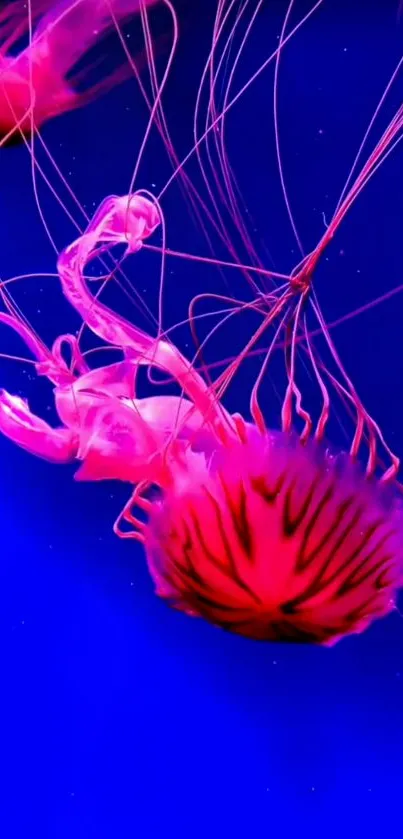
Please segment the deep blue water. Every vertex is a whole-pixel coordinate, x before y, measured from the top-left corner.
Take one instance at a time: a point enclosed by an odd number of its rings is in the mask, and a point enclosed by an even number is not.
[[[257,645],[171,611],[155,597],[140,548],[114,538],[111,525],[127,494],[127,487],[73,483],[73,470],[40,462],[0,438],[2,769],[0,817],[4,839],[186,839],[192,837],[340,836],[373,837],[398,834],[401,821],[403,730],[403,622],[396,614],[330,650],[299,646]],[[305,248],[313,248],[337,200],[371,115],[401,53],[402,31],[396,20],[396,2],[352,3],[328,0],[284,52],[279,85],[281,147],[289,192]],[[327,318],[331,321],[399,285],[403,277],[401,148],[396,149],[353,207],[318,269],[315,287]],[[133,83],[87,108],[48,124],[43,136],[89,212],[108,194],[126,192],[147,115]],[[278,270],[290,270],[297,257],[276,174],[272,126],[272,70],[268,70],[228,116],[228,150],[254,224],[257,245]],[[403,299],[398,295],[335,329],[333,337],[358,391],[398,454],[403,454],[402,335]],[[0,152],[1,277],[54,270],[55,260],[33,202],[29,155],[21,147]],[[190,145],[195,86],[208,48],[212,2],[196,3],[193,14],[182,3],[183,37],[164,103],[174,141],[183,155]],[[47,340],[79,325],[61,295],[56,279],[33,279],[20,284],[15,294],[24,312]],[[220,274],[174,259],[168,265],[165,304],[166,322],[179,320],[192,294],[223,287]],[[235,91],[275,44],[284,3],[267,1],[233,86]],[[172,187],[164,200],[170,247],[207,254],[206,244],[191,221],[178,187]],[[26,367],[1,362],[1,385],[29,396],[33,408],[47,416],[52,394]],[[153,134],[136,186],[160,189],[170,171],[159,141]],[[155,313],[158,260],[149,254],[126,265],[134,283]],[[72,240],[76,233],[39,180],[40,202],[59,249]],[[402,98],[401,76],[388,99],[371,136],[377,140]],[[229,396],[231,408],[246,411],[249,376],[241,373]],[[0,348],[11,353],[22,349],[3,327]],[[115,287],[116,306],[125,301]],[[165,31],[156,11],[155,28]],[[277,401],[266,408],[276,417]],[[222,357],[228,348],[216,346]]]

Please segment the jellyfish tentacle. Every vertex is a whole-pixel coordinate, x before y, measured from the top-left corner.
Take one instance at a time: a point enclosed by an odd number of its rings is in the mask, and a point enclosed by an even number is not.
[[[84,234],[61,253],[58,262],[58,269],[63,291],[69,301],[79,313],[88,327],[99,337],[108,343],[122,347],[127,357],[135,360],[138,364],[155,365],[173,376],[204,416],[208,424],[212,425],[222,434],[234,433],[233,425],[228,415],[218,401],[215,394],[184,356],[169,341],[159,338],[154,338],[133,325],[102,303],[91,294],[85,281],[84,268],[94,256],[98,244],[126,244],[129,252],[139,251],[144,239],[153,233],[159,222],[159,215],[154,203],[136,192],[133,195],[121,197],[112,196],[104,200]]]
[[[119,514],[113,526],[113,531],[119,538],[126,539],[134,539],[143,543],[145,542],[145,531],[146,527],[145,523],[133,515],[133,510],[136,506],[144,510],[148,513],[152,505],[141,495],[150,488],[151,484],[147,481],[141,481],[135,488],[127,503]],[[133,530],[122,530],[121,524],[124,522],[133,526]]]
[[[38,374],[46,376],[54,385],[63,385],[73,382],[75,378],[74,374],[70,372],[64,360],[59,352],[54,353],[47,348],[35,334],[32,329],[16,316],[4,312],[0,312],[0,322],[12,328],[22,339],[36,360],[35,368]]]
[[[62,354],[64,345],[70,347],[71,357],[71,367],[73,371],[77,371],[81,375],[91,371],[83,356],[79,346],[79,342],[76,336],[69,334],[64,334],[57,337],[52,346],[52,355],[61,365],[65,363]]]

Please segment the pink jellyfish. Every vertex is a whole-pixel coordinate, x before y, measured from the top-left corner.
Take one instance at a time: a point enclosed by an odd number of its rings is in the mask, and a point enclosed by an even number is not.
[[[26,4],[19,0],[7,4],[0,14],[0,139],[3,144],[14,144],[31,133],[32,122],[37,129],[53,117],[86,104],[129,77],[129,67],[122,67],[105,79],[79,93],[77,85],[85,81],[84,73],[74,73],[75,66],[93,45],[123,20],[140,13],[140,9],[153,5],[158,0],[40,0],[34,0],[30,3],[31,19],[34,29],[30,45],[18,53],[13,55],[13,48],[29,30],[29,18]]]
[[[267,429],[254,387],[251,402],[252,423],[227,412],[218,397],[218,383],[209,384],[166,337],[151,337],[108,308],[91,294],[83,275],[88,261],[112,244],[126,244],[128,253],[135,253],[160,222],[159,209],[147,198],[138,194],[123,198],[110,197],[103,203],[86,232],[60,255],[58,267],[63,292],[92,332],[108,344],[122,348],[123,361],[90,371],[73,336],[61,336],[49,352],[14,313],[0,315],[1,321],[17,330],[37,359],[36,370],[55,384],[55,403],[62,425],[55,430],[31,413],[26,402],[3,391],[0,396],[0,431],[30,452],[56,462],[79,461],[78,480],[113,478],[130,482],[135,489],[114,527],[117,535],[142,541],[157,594],[172,606],[192,616],[200,616],[215,625],[253,639],[331,644],[347,634],[361,632],[375,619],[391,611],[402,580],[402,516],[391,485],[399,467],[395,457],[383,477],[375,477],[377,439],[384,441],[375,423],[364,410],[352,386],[349,393],[357,411],[357,426],[350,454],[334,457],[323,442],[329,411],[328,394],[319,368],[312,356],[323,398],[323,409],[315,430],[309,414],[303,410],[291,363],[280,432]],[[136,398],[136,373],[139,365],[155,366],[175,377],[184,396]],[[302,270],[296,286],[294,281],[278,296],[265,321],[272,322],[293,307],[298,312],[303,276]],[[365,474],[354,462],[366,429],[370,454]],[[306,424],[300,438],[290,429],[291,399]],[[71,349],[71,367],[62,360],[61,346],[68,341]],[[225,372],[229,376],[240,361],[236,359]],[[147,514],[139,519],[136,507]]]

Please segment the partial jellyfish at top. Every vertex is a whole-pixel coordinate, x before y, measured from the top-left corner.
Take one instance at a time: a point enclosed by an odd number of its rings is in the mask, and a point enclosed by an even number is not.
[[[31,135],[33,129],[40,129],[45,122],[59,115],[84,106],[122,82],[130,78],[133,71],[122,47],[122,61],[118,68],[99,81],[86,84],[87,71],[85,67],[77,70],[76,66],[92,47],[120,24],[156,4],[158,0],[43,0],[33,0],[27,4],[21,0],[10,1],[0,12],[0,145],[8,146],[17,144]],[[29,44],[22,49],[18,49],[21,40],[29,36]],[[139,67],[144,59],[140,56],[138,60]]]

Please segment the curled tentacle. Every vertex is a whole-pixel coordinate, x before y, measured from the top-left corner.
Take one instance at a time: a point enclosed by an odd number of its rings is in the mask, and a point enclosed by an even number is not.
[[[173,376],[205,417],[206,421],[212,423],[222,434],[232,430],[231,421],[211,390],[194,368],[169,341],[150,336],[107,307],[91,294],[85,281],[84,271],[87,264],[107,244],[126,244],[128,252],[137,252],[141,247],[143,240],[154,232],[159,222],[158,210],[150,200],[139,194],[122,197],[111,196],[102,203],[85,233],[61,253],[58,263],[58,269],[64,294],[93,332],[108,343],[122,347],[128,357],[140,364],[155,365]]]

